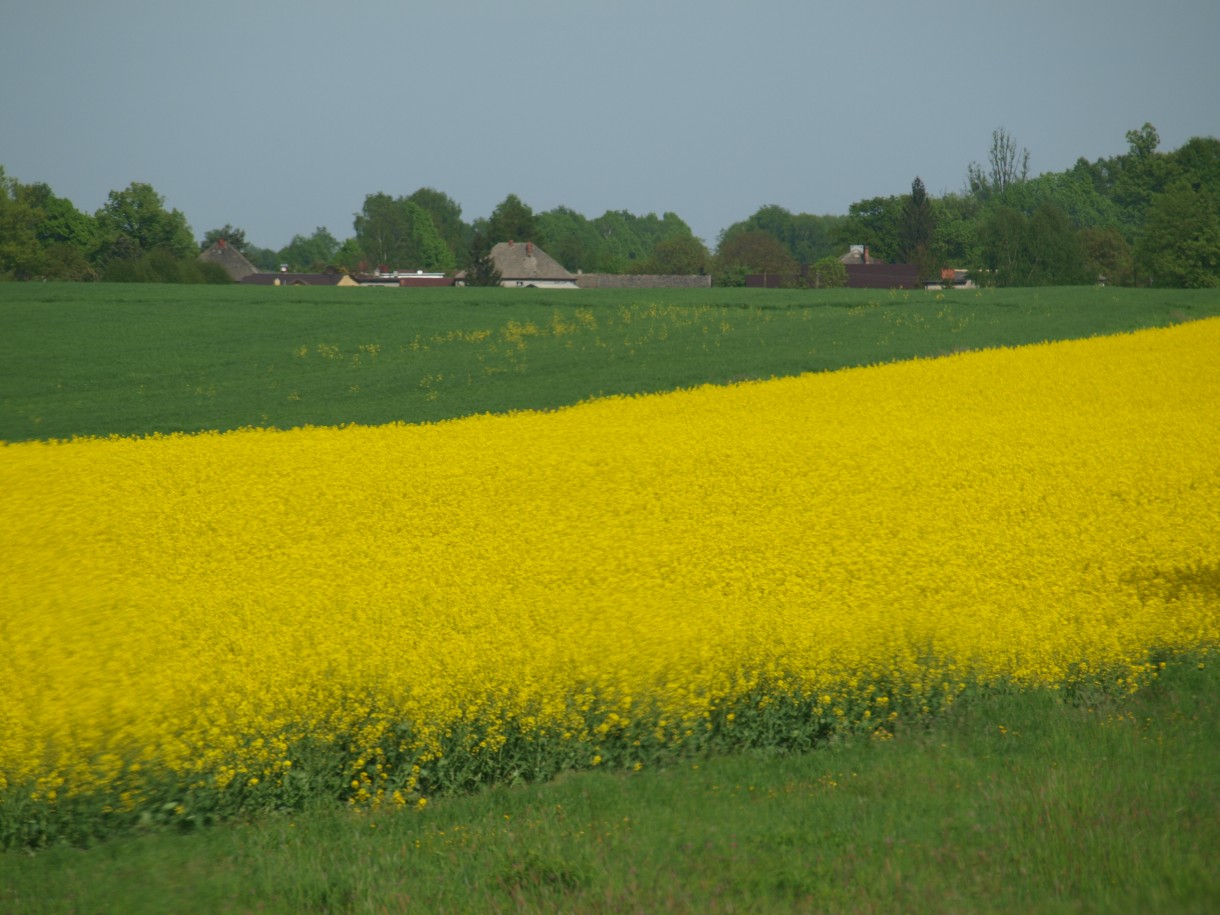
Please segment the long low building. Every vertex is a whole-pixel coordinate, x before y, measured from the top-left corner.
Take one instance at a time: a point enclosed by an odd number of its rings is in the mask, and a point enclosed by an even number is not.
[[[348,274],[340,272],[332,273],[309,273],[276,272],[272,273],[254,273],[242,277],[240,282],[244,284],[270,286],[346,286],[355,287],[361,285],[355,278]]]
[[[713,278],[709,275],[614,274],[598,273],[577,273],[576,278],[577,285],[582,289],[589,288],[639,289],[650,288],[711,288]]]

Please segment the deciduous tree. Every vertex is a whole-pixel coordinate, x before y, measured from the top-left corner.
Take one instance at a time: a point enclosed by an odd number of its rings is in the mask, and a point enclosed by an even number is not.
[[[1030,152],[1024,148],[1018,150],[1016,142],[1004,128],[1000,127],[993,131],[989,157],[989,168],[985,169],[976,162],[967,167],[967,184],[971,193],[984,199],[1003,193],[1010,187],[1028,179]]]
[[[320,271],[333,264],[340,244],[326,227],[317,227],[311,236],[295,235],[288,245],[278,253],[279,263],[288,265],[291,271]]]
[[[833,256],[829,256],[819,260],[811,265],[806,281],[807,285],[812,288],[839,288],[846,287],[848,283],[848,274],[845,266],[839,258]]]
[[[406,198],[428,212],[439,235],[452,252],[454,265],[465,263],[472,228],[462,220],[460,205],[445,193],[429,187],[422,187]]]
[[[428,212],[406,198],[393,198],[383,193],[367,195],[362,212],[355,216],[355,234],[360,247],[374,265],[397,269],[421,269],[431,271],[451,270],[456,263],[452,252],[439,235]]]
[[[22,186],[15,180],[7,177],[0,165],[0,278],[26,279],[41,272],[43,260],[43,250],[38,238],[39,211],[23,199]]]
[[[1096,277],[1089,275],[1085,250],[1080,237],[1064,213],[1052,204],[1043,204],[1029,217],[1010,207],[1001,205],[990,208],[984,220],[981,234],[984,263],[994,284],[1004,286],[1069,285],[1095,281]]]
[[[167,210],[163,199],[150,184],[134,182],[124,191],[111,191],[105,204],[98,210],[96,217],[100,228],[106,237],[113,240],[123,236],[135,243],[141,253],[161,249],[178,258],[194,257],[198,251],[192,232],[184,215],[176,209]]]
[[[209,230],[205,234],[200,246],[200,250],[206,250],[220,240],[224,240],[226,244],[243,253],[247,246],[245,231],[226,223],[223,227]]]
[[[717,285],[731,286],[744,285],[746,274],[764,274],[778,277],[781,285],[796,285],[799,279],[799,265],[781,242],[768,233],[757,230],[751,230],[723,239],[718,248],[714,264],[714,280]]]
[[[807,264],[837,253],[840,246],[836,237],[836,228],[845,218],[840,216],[827,216],[804,213],[794,214],[780,206],[772,204],[762,207],[746,220],[733,224],[722,233],[722,238],[728,238],[743,231],[758,230],[767,232],[782,242],[798,263]]]
[[[1131,285],[1134,280],[1134,262],[1131,248],[1122,234],[1115,226],[1101,228],[1086,228],[1081,231],[1081,239],[1085,249],[1085,257],[1091,275],[1108,285]]]
[[[1148,209],[1136,255],[1141,278],[1155,285],[1191,288],[1206,288],[1220,286],[1220,199],[1217,192],[1208,188],[1194,187],[1188,179],[1182,178],[1175,182],[1163,193],[1155,195]]]
[[[645,263],[648,273],[672,275],[696,275],[706,273],[710,255],[705,245],[697,238],[692,235],[680,235],[658,241],[654,246],[652,254]]]
[[[600,240],[597,230],[586,217],[567,207],[561,206],[537,215],[536,223],[538,232],[537,243],[569,271],[597,272],[603,268],[600,259]]]
[[[904,198],[896,196],[870,198],[850,204],[847,218],[838,223],[835,229],[837,242],[841,251],[850,245],[859,244],[868,246],[871,254],[876,260],[893,261],[897,259],[900,246],[900,229],[904,202]]]

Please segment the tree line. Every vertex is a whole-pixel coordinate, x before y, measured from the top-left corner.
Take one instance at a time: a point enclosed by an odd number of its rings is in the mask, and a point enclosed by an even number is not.
[[[83,213],[44,184],[23,184],[0,171],[0,278],[180,282],[229,282],[224,270],[197,260],[198,253],[222,237],[263,270],[368,272],[381,267],[449,272],[460,269],[494,283],[486,256],[495,242],[532,240],[573,272],[711,274],[717,285],[742,285],[749,274],[768,273],[788,285],[841,285],[846,277],[838,258],[852,244],[867,245],[875,260],[916,264],[923,278],[935,281],[945,268],[965,269],[981,283],[1010,286],[1094,283],[1198,287],[1220,285],[1220,139],[1195,137],[1175,151],[1163,152],[1154,126],[1128,131],[1126,153],[1090,162],[1081,157],[1068,171],[1029,175],[1030,153],[1002,128],[993,132],[986,162],[969,164],[961,190],[932,197],[917,176],[909,194],[875,197],[853,203],[844,215],[797,214],[770,204],[722,231],[711,251],[676,213],[637,215],[619,209],[591,219],[563,205],[540,213],[511,193],[486,217],[467,222],[458,203],[441,191],[424,187],[405,197],[371,192],[353,218],[352,234],[342,242],[323,226],[277,250],[258,247],[233,225],[211,229],[197,242],[184,215],[166,203],[150,185],[138,183],[111,193],[96,214]]]
[[[793,285],[806,281],[798,266],[843,253],[850,244],[868,245],[871,256],[886,262],[917,264],[924,279],[936,280],[944,268],[965,269],[980,283],[1008,286],[1059,285],[1105,282],[1116,285],[1159,285],[1175,287],[1212,287],[1220,285],[1220,139],[1195,137],[1173,152],[1159,152],[1159,137],[1152,124],[1127,132],[1128,152],[1091,162],[1081,158],[1069,170],[1029,176],[1029,155],[1002,127],[993,132],[987,163],[970,163],[962,191],[932,197],[917,176],[909,194],[870,198],[853,203],[844,217],[797,215],[771,205],[723,231],[717,251],[721,281],[731,283],[738,277],[729,272],[735,260],[736,274],[764,272],[792,278]]]

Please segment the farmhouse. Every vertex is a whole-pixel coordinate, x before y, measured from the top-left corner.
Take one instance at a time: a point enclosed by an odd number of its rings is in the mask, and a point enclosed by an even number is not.
[[[563,288],[573,289],[577,288],[576,276],[531,242],[520,244],[509,241],[495,245],[489,255],[501,276],[501,285],[508,287]]]
[[[219,239],[199,255],[198,259],[204,262],[217,264],[224,268],[234,281],[240,281],[253,274],[257,273],[257,268],[235,248],[229,245],[225,239]]]

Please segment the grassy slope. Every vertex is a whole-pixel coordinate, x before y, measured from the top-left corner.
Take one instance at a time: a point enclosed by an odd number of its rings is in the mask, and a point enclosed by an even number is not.
[[[0,284],[0,440],[318,424],[432,421],[476,413],[562,406],[604,394],[630,394],[942,354],[958,350],[1112,333],[1220,313],[1219,293],[1085,288],[930,292],[710,290],[680,291],[429,290]]]

